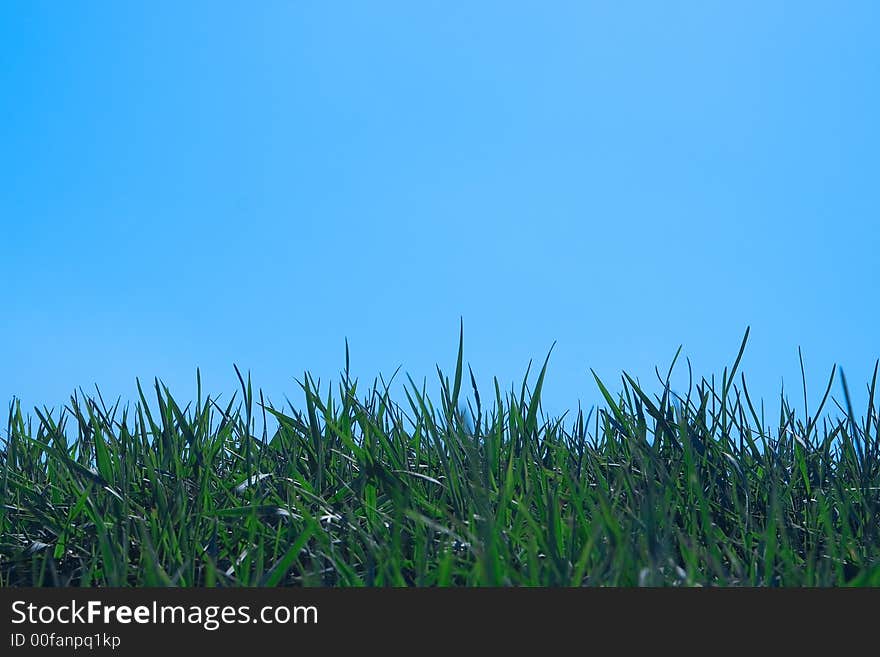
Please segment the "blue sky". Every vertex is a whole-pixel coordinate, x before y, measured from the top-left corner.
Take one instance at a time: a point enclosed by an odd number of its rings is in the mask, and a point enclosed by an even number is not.
[[[797,346],[803,347],[813,405],[834,363],[842,365],[858,398],[879,355],[880,214],[880,6],[875,2],[467,2],[60,3],[5,2],[0,10],[0,277],[4,282],[0,345],[0,399],[58,407],[76,387],[100,386],[106,397],[132,397],[135,381],[160,377],[185,399],[193,392],[197,366],[207,390],[229,394],[236,386],[233,362],[248,371],[272,400],[299,399],[294,376],[337,377],[349,338],[354,372],[366,381],[400,367],[418,380],[454,366],[460,316],[464,320],[466,356],[482,386],[519,381],[530,358],[540,362],[556,340],[544,392],[552,413],[599,400],[590,367],[617,390],[621,369],[649,381],[655,365],[666,367],[680,343],[698,375],[718,374],[734,358],[746,325],[753,329],[743,364],[754,394],[775,402],[783,377],[794,401],[801,399]]]

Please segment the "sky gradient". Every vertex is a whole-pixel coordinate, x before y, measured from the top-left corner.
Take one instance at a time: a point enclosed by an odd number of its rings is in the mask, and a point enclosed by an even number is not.
[[[545,388],[546,409],[554,413],[599,401],[591,367],[616,391],[622,369],[651,382],[655,365],[665,369],[680,344],[698,376],[717,375],[733,361],[746,325],[752,334],[742,365],[753,390],[774,408],[782,381],[800,408],[799,346],[803,349],[813,407],[835,362],[841,365],[858,400],[880,354],[880,84],[880,4],[873,2],[480,2],[53,3],[5,2],[0,10],[0,278],[5,282],[0,337],[0,400],[58,407],[76,387],[131,399],[136,379],[162,378],[183,400],[193,395],[197,366],[207,391],[229,393],[236,388],[234,362],[275,402],[301,399],[294,380],[305,370],[336,381],[349,339],[353,372],[366,382],[399,368],[417,380],[454,367],[460,317],[464,321],[465,353],[482,387],[520,381],[530,358],[539,363],[556,340]],[[683,361],[675,385],[687,383]]]

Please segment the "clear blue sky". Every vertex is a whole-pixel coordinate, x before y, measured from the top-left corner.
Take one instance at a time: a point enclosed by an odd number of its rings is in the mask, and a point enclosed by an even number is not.
[[[192,395],[197,366],[208,391],[230,393],[236,386],[233,362],[248,370],[272,400],[300,399],[294,379],[307,369],[326,380],[342,369],[347,336],[355,372],[363,380],[401,368],[418,380],[454,365],[460,316],[464,318],[466,357],[487,392],[493,375],[510,384],[557,341],[546,384],[547,409],[554,412],[599,399],[588,369],[593,368],[616,390],[621,369],[646,380],[683,345],[697,374],[709,376],[733,360],[746,325],[753,333],[743,364],[754,391],[775,405],[782,379],[800,405],[798,346],[803,347],[814,405],[833,363],[841,364],[859,398],[880,351],[880,5],[876,2],[761,2],[79,2],[4,2],[0,11],[0,273],[4,298],[0,320],[0,399],[58,407],[77,386],[131,398],[137,378],[160,377],[185,399]]]

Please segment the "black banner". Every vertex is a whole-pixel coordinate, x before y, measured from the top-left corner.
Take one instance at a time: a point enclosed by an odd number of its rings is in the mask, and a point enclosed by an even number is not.
[[[521,648],[533,642],[546,648],[611,640],[631,648],[641,645],[657,647],[657,641],[695,640],[697,636],[724,638],[724,645],[752,645],[767,630],[788,641],[806,640],[817,628],[872,628],[880,595],[877,589],[842,590],[794,589],[770,590],[742,589],[335,589],[57,589],[4,588],[0,590],[2,633],[1,654],[138,654],[161,651],[177,654],[182,645],[222,654],[258,649],[318,647],[335,651],[346,648],[385,652],[395,647],[469,653],[476,646]],[[857,638],[857,633],[837,634],[836,646],[841,648],[840,638]]]

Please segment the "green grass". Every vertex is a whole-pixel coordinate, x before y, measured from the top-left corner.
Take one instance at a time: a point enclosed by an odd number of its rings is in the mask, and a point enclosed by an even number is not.
[[[665,383],[654,397],[624,374],[618,394],[595,378],[605,404],[596,413],[544,418],[539,400],[547,362],[530,389],[477,391],[472,375],[464,371],[461,347],[453,377],[442,376],[438,407],[410,380],[402,399],[393,400],[386,386],[375,384],[363,394],[345,372],[337,389],[322,391],[308,374],[302,379],[303,407],[272,408],[241,374],[241,395],[225,406],[201,395],[183,408],[159,382],[148,394],[138,386],[139,402],[123,408],[79,393],[58,413],[35,409],[33,418],[12,403],[0,459],[0,584],[7,586],[276,586],[692,585],[805,586],[880,585],[880,420],[874,401],[877,367],[869,385],[868,413],[859,418],[846,400],[832,415],[834,371],[821,403],[804,418],[782,398],[778,414],[766,420],[762,403],[754,404],[738,368],[743,349],[719,381],[701,379],[680,399]],[[278,429],[253,435],[274,416]]]

